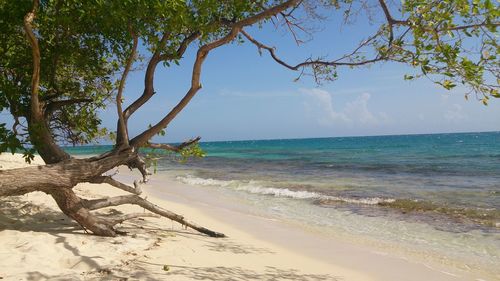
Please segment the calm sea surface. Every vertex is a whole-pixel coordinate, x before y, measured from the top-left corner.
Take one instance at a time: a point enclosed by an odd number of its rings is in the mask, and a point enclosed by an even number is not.
[[[500,271],[495,265],[500,264],[500,132],[475,133],[298,139],[214,142],[200,143],[207,154],[205,158],[191,159],[184,164],[170,154],[159,158],[157,168],[158,174],[188,184],[210,189],[237,197],[260,212],[341,236],[358,237],[367,243],[373,243],[419,255],[424,259],[431,257],[466,270],[470,269],[500,278]],[[96,154],[105,151],[109,146],[67,148],[72,154]]]

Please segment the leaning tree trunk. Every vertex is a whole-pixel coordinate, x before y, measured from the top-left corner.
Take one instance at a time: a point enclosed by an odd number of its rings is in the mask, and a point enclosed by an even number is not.
[[[76,221],[80,226],[96,235],[103,236],[115,236],[122,233],[115,229],[115,225],[128,219],[153,215],[149,213],[130,214],[112,218],[95,215],[92,211],[108,207],[129,204],[139,205],[157,215],[168,218],[186,226],[213,237],[224,237],[224,234],[213,231],[188,221],[182,216],[161,208],[140,197],[141,190],[137,184],[133,187],[124,184],[102,174],[119,165],[136,165],[143,162],[138,154],[130,151],[123,151],[114,153],[108,153],[100,157],[85,159],[69,159],[55,164],[7,170],[0,170],[0,196],[12,196],[21,195],[36,191],[41,191],[52,196],[63,213]],[[99,183],[106,183],[133,194],[126,196],[120,196],[102,199],[88,200],[79,197],[73,192],[73,187],[82,182]]]
[[[32,51],[33,67],[29,100],[31,104],[26,116],[31,143],[45,162],[51,165],[10,170],[0,172],[0,196],[22,195],[34,191],[42,191],[52,196],[64,213],[78,222],[81,226],[97,235],[113,236],[119,233],[113,228],[116,224],[127,219],[145,214],[131,214],[110,219],[93,214],[92,210],[126,204],[135,204],[161,216],[166,217],[211,236],[220,237],[225,235],[210,230],[187,221],[181,216],[156,206],[139,196],[140,190],[137,185],[131,187],[102,174],[122,164],[139,170],[143,177],[143,182],[147,181],[148,172],[143,161],[136,151],[143,146],[157,147],[179,152],[190,141],[177,147],[149,144],[151,138],[161,132],[186,106],[201,88],[201,75],[202,65],[211,51],[234,41],[244,28],[272,17],[300,3],[300,0],[288,0],[270,7],[262,7],[262,11],[233,22],[214,22],[216,27],[228,32],[210,42],[205,42],[198,48],[192,70],[190,88],[181,100],[157,123],[130,140],[127,131],[127,121],[130,116],[150,99],[154,93],[154,74],[156,66],[161,62],[167,63],[182,57],[187,48],[203,34],[200,30],[194,31],[181,41],[177,49],[171,52],[165,43],[179,39],[170,37],[170,32],[164,32],[146,70],[145,89],[142,95],[123,111],[121,106],[122,94],[127,75],[133,63],[138,42],[138,38],[131,27],[131,34],[134,40],[132,51],[129,56],[119,86],[116,98],[119,120],[117,128],[118,140],[114,150],[100,156],[87,159],[73,159],[57,145],[49,125],[51,104],[40,98],[41,53],[39,42],[40,35],[33,22],[39,9],[40,0],[33,0],[32,9],[24,16],[23,27]],[[106,183],[131,193],[132,195],[93,200],[80,199],[71,189],[80,182]],[[56,100],[52,102],[70,102],[71,100]]]

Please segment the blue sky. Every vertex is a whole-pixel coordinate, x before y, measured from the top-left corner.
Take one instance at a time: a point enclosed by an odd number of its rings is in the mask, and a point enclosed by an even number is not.
[[[277,65],[265,52],[261,57],[253,45],[246,43],[242,45],[235,44],[222,47],[210,53],[205,63],[202,75],[203,88],[187,107],[168,127],[166,136],[154,140],[160,142],[174,142],[200,135],[203,141],[347,136],[483,131],[500,131],[500,100],[492,100],[488,107],[472,98],[467,102],[464,97],[465,89],[456,88],[452,91],[445,90],[425,79],[414,81],[403,81],[404,74],[414,73],[412,68],[394,63],[375,64],[368,68],[354,69],[339,69],[339,80],[319,86],[308,76],[294,83],[298,73]],[[352,49],[373,27],[364,22],[339,28],[338,22],[331,21],[323,24],[321,30],[307,43],[297,46],[290,35],[283,30],[276,30],[271,24],[262,29],[249,29],[255,38],[276,47],[280,56],[295,62],[313,55],[325,55],[336,57]],[[191,49],[186,54],[181,66],[157,70],[155,86],[157,93],[148,104],[134,115],[129,122],[131,135],[136,134],[147,125],[155,123],[177,103],[189,87],[191,68],[195,50]],[[143,91],[143,72],[137,71],[130,76],[125,93],[125,104],[129,103]],[[105,125],[114,128],[116,116],[114,107],[103,113]]]
[[[500,131],[500,100],[492,100],[487,107],[472,97],[468,102],[464,98],[465,89],[457,88],[449,92],[424,79],[410,82],[403,79],[404,74],[413,73],[413,69],[396,63],[375,64],[368,68],[353,69],[345,68],[339,69],[339,80],[319,86],[308,76],[294,83],[298,74],[277,64],[265,53],[260,57],[254,45],[246,43],[242,45],[235,44],[224,46],[210,53],[204,65],[202,76],[203,87],[189,105],[169,126],[165,137],[155,138],[156,142],[176,142],[200,135],[203,141],[348,136],[483,131]],[[290,34],[269,24],[262,29],[252,28],[248,30],[254,37],[269,45],[277,47],[277,54],[294,63],[312,56],[338,57],[349,51],[375,29],[362,17],[352,25],[342,26],[338,20],[328,21],[316,26],[319,30],[310,41],[297,47]],[[133,115],[129,122],[131,137],[162,118],[182,97],[188,89],[195,48],[190,48],[179,65],[166,69],[159,67],[156,74],[155,88],[157,93],[146,105]],[[124,95],[126,106],[142,93],[144,71],[137,70],[129,76]],[[113,104],[101,114],[105,126],[114,130],[116,125],[116,110]],[[6,113],[2,113],[1,119],[6,119]]]

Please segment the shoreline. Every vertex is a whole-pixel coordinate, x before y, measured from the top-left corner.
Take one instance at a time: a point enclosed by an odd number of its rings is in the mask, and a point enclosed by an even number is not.
[[[212,238],[204,236],[164,219],[149,218],[132,220],[119,226],[123,230],[128,231],[130,235],[111,238],[104,238],[85,234],[76,224],[62,215],[51,198],[39,192],[22,196],[1,199],[0,220],[0,277],[6,280],[30,279],[39,280],[116,280],[122,278],[149,280],[168,278],[175,280],[335,280],[481,280],[471,276],[439,271],[420,264],[379,252],[364,246],[356,245],[326,237],[286,222],[253,214],[241,204],[216,195],[206,190],[167,180],[155,174],[148,185],[143,186],[144,195],[157,205],[178,213],[203,226],[225,233],[229,238]],[[121,195],[125,193],[104,184],[82,184],[75,188],[79,194],[88,198]],[[1,169],[25,166],[20,157],[2,153],[0,160]],[[129,183],[139,175],[126,172],[122,172],[118,177]],[[127,212],[137,212],[143,209],[133,206],[120,206],[116,211]]]
[[[230,201],[236,199],[229,196],[225,197],[217,197],[222,194],[214,194],[212,191],[166,179],[167,177],[153,176],[150,184],[144,189],[154,196],[163,200],[167,198],[169,202],[180,204],[180,208],[189,204],[189,208],[194,208],[200,211],[203,210],[203,214],[248,234],[260,240],[272,243],[301,255],[305,255],[316,260],[323,261],[333,266],[339,266],[357,272],[363,272],[375,280],[420,280],[424,279],[429,280],[488,280],[473,273],[462,271],[456,268],[432,263],[422,263],[409,257],[398,255],[390,251],[380,250],[380,247],[371,247],[367,245],[338,239],[299,224],[257,214],[253,214],[250,207],[244,205],[240,202]],[[161,185],[165,186],[162,190]]]

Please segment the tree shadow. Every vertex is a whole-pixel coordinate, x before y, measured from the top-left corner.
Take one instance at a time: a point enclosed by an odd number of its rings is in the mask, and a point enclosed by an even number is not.
[[[226,252],[234,254],[274,254],[276,253],[266,248],[258,247],[252,245],[246,244],[237,243],[231,240],[231,238],[211,238],[204,235],[199,235],[196,233],[185,231],[173,231],[176,235],[184,237],[190,239],[201,241],[204,243],[204,247],[212,251],[219,252]]]
[[[265,248],[256,247],[252,245],[245,245],[233,242],[226,239],[223,241],[218,242],[207,241],[205,247],[212,251],[221,252],[229,252],[235,254],[274,254],[275,252]]]
[[[75,277],[77,276],[71,275],[66,275],[52,276],[38,272],[39,271],[35,271],[31,272],[28,272],[26,275],[26,279],[24,279],[30,281],[49,280],[54,280],[58,281],[69,280],[75,280]]]
[[[102,267],[94,260],[99,259],[103,259],[103,257],[99,256],[85,256],[81,254],[78,248],[73,246],[68,242],[66,238],[60,235],[54,234],[50,234],[55,237],[56,237],[56,243],[62,243],[64,248],[66,249],[73,254],[74,257],[78,257],[80,260],[72,266],[69,268],[73,268],[75,267],[80,263],[84,263],[90,267],[91,268],[95,269],[99,269]]]
[[[278,281],[285,280],[303,281],[316,280],[339,280],[339,277],[326,274],[304,274],[295,269],[282,269],[268,266],[263,271],[256,271],[239,267],[227,267],[223,266],[211,267],[193,267],[178,265],[168,265],[168,271],[163,270],[164,264],[156,264],[136,259],[122,260],[122,264],[116,265],[106,269],[97,262],[102,256],[84,256],[76,245],[71,245],[64,233],[75,235],[86,235],[78,224],[68,218],[62,213],[42,205],[35,205],[28,202],[22,197],[11,197],[6,199],[0,199],[0,231],[6,229],[20,231],[26,231],[45,232],[55,237],[57,243],[61,243],[76,259],[73,268],[84,262],[92,270],[76,274],[47,275],[38,271],[26,272],[24,279],[29,280],[152,280],[174,280],[178,277],[196,280],[274,280]],[[119,227],[123,229],[143,233],[155,233],[161,236],[161,232],[203,242],[203,246],[214,252],[228,252],[234,254],[276,254],[269,249],[236,243],[227,238],[212,238],[187,230],[174,230],[167,227],[160,227],[153,221],[137,219]],[[115,210],[111,210],[106,214],[111,215],[121,214]]]
[[[123,266],[113,268],[109,275],[105,276],[101,276],[99,280],[144,280],[148,281],[165,280],[175,280],[179,279],[186,280],[218,280],[245,281],[249,280],[296,281],[339,281],[344,278],[328,274],[303,273],[296,269],[284,269],[268,266],[260,271],[238,267],[228,267],[224,266],[208,267],[201,267],[163,264],[153,263],[141,260],[136,260],[131,263]],[[92,272],[89,276],[98,276],[98,272]]]
[[[61,212],[43,205],[36,205],[27,201],[19,195],[7,198],[0,198],[0,231],[3,230],[29,231],[51,233],[65,233],[79,235],[87,235],[86,231],[76,222]],[[111,208],[95,213],[101,216],[110,218],[119,215],[123,215],[124,213],[115,209]],[[125,224],[120,226],[126,229],[131,230],[135,228]],[[130,220],[130,222],[137,221],[146,222],[140,218]],[[134,226],[144,229],[139,223]]]
[[[0,198],[0,230],[7,230],[28,231],[54,233],[66,233],[83,234],[82,229],[77,223],[73,221],[62,213],[42,205],[36,205],[29,202],[20,197]]]
[[[193,267],[185,266],[169,265],[170,270],[164,274],[171,277],[173,281],[176,276],[183,276],[183,277],[195,280],[269,280],[278,281],[282,280],[305,281],[329,281],[340,280],[341,278],[327,274],[310,274],[302,273],[295,269],[282,269],[270,266],[266,267],[264,271],[260,272],[239,267]]]
[[[325,274],[303,273],[295,269],[284,269],[268,266],[263,271],[258,271],[237,267],[226,267],[222,266],[216,267],[195,267],[175,265],[168,265],[168,271],[162,269],[164,265],[147,263],[140,261],[131,261],[131,264],[125,264],[109,269],[101,269],[83,273],[79,276],[66,274],[58,275],[46,275],[39,272],[31,272],[27,273],[26,280],[102,280],[124,281],[129,280],[142,280],[146,281],[186,279],[195,280],[213,280],[221,281],[225,280],[238,281],[256,280],[283,281],[339,281],[344,279],[330,274]]]

